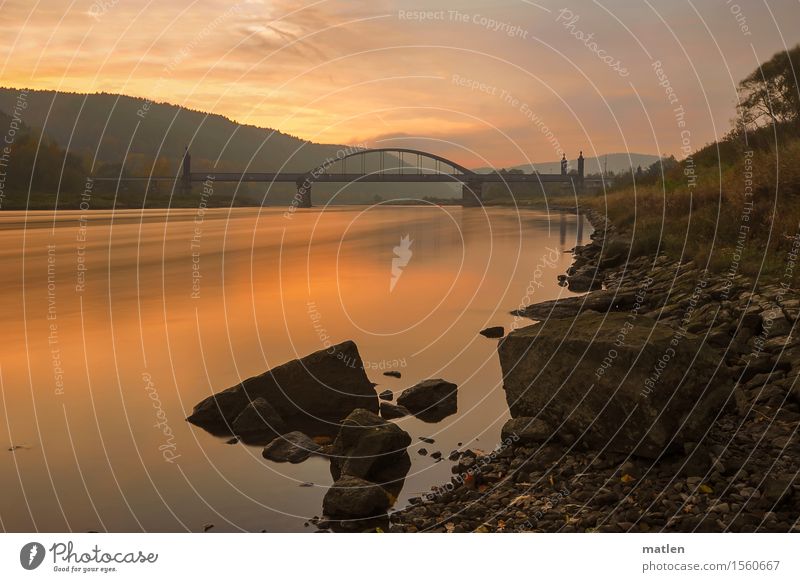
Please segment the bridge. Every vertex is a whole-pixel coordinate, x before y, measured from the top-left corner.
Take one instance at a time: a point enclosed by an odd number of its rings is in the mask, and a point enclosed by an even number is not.
[[[560,183],[570,185],[575,191],[582,191],[584,183],[584,160],[582,152],[578,158],[577,174],[568,174],[566,157],[561,160],[561,172],[557,174],[535,173],[478,173],[444,157],[420,150],[405,148],[379,148],[367,149],[341,150],[335,158],[329,158],[317,167],[305,172],[218,172],[212,171],[192,172],[191,157],[187,149],[184,154],[181,173],[177,180],[182,188],[190,189],[193,182],[275,183],[294,183],[298,189],[291,205],[301,208],[312,208],[312,188],[315,183],[352,183],[357,182],[380,183],[398,182],[403,183],[462,183],[462,206],[481,206],[483,199],[483,185],[491,183]],[[115,182],[176,182],[176,177],[150,177],[95,178],[96,181]],[[368,155],[377,158],[377,169],[368,171]],[[412,165],[405,163],[409,155],[416,162]],[[396,162],[387,165],[387,157]]]

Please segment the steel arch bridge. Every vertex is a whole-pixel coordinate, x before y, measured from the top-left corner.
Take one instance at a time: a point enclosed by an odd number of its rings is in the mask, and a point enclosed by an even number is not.
[[[191,157],[187,149],[184,154],[181,174],[177,179],[181,186],[188,189],[193,182],[279,183],[294,182],[297,187],[297,193],[292,201],[292,207],[308,208],[312,206],[311,194],[314,183],[393,182],[422,183],[441,183],[454,182],[462,184],[462,205],[467,206],[480,206],[482,202],[482,188],[484,183],[547,183],[557,182],[570,184],[577,189],[582,189],[584,178],[584,161],[582,153],[578,159],[578,174],[568,174],[566,170],[566,159],[562,160],[561,174],[524,173],[478,173],[437,154],[409,148],[390,148],[360,149],[353,148],[338,151],[335,157],[328,158],[318,166],[305,172],[192,172]],[[110,181],[121,182],[143,181],[156,182],[177,180],[173,177],[146,177],[96,178],[97,181]],[[407,163],[409,156],[415,163]]]

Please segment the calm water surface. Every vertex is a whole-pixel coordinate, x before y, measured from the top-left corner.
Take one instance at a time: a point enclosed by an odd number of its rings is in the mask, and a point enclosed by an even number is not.
[[[77,213],[0,213],[0,270],[3,349],[0,353],[0,525],[5,531],[197,531],[212,523],[215,531],[305,531],[304,522],[321,512],[322,498],[331,481],[327,460],[315,457],[299,465],[277,464],[262,459],[260,447],[230,445],[183,421],[196,402],[249,376],[343,340],[355,339],[371,380],[396,393],[424,378],[441,377],[459,384],[459,413],[433,425],[410,417],[396,421],[415,438],[410,451],[413,463],[397,505],[450,478],[450,464],[416,454],[420,446],[447,454],[459,444],[490,451],[498,442],[500,427],[508,417],[495,342],[477,335],[487,325],[526,326],[508,313],[521,305],[569,293],[555,284],[570,262],[569,249],[589,236],[589,226],[574,216],[499,208],[377,206],[298,211],[287,220],[283,209],[187,210]],[[393,251],[407,234],[412,242],[406,265],[391,290]],[[382,376],[386,368],[402,371],[402,380]],[[419,442],[419,435],[436,439],[434,446]]]

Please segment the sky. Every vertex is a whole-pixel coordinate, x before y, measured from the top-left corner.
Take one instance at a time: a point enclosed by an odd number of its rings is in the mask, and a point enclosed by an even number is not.
[[[497,167],[575,157],[580,149],[588,156],[619,151],[683,156],[725,134],[736,111],[736,83],[777,52],[800,43],[800,0],[540,0],[447,0],[296,1],[282,0],[92,0],[0,0],[0,85],[64,91],[120,93],[224,115],[236,121],[276,129],[311,141],[375,147],[413,147],[444,155],[466,165]]]

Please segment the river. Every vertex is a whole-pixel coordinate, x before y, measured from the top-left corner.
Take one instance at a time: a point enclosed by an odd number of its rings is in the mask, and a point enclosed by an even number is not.
[[[307,519],[320,514],[322,498],[331,481],[327,460],[315,456],[296,466],[263,460],[260,447],[229,444],[184,421],[196,402],[247,377],[348,338],[356,341],[371,381],[396,393],[425,378],[443,378],[459,384],[458,413],[434,425],[409,417],[395,421],[412,435],[412,463],[398,505],[448,479],[452,463],[417,454],[419,446],[447,454],[458,446],[490,450],[498,443],[500,428],[508,417],[494,341],[477,334],[483,327],[528,325],[508,313],[516,307],[570,293],[555,283],[571,262],[570,248],[588,238],[590,226],[574,215],[502,208],[346,206],[285,213],[283,209],[184,210],[0,213],[3,346],[0,356],[0,528],[6,531],[202,531],[207,523],[216,531],[308,531]],[[384,370],[400,370],[402,379],[384,377]],[[421,443],[419,436],[434,438],[435,444]]]

